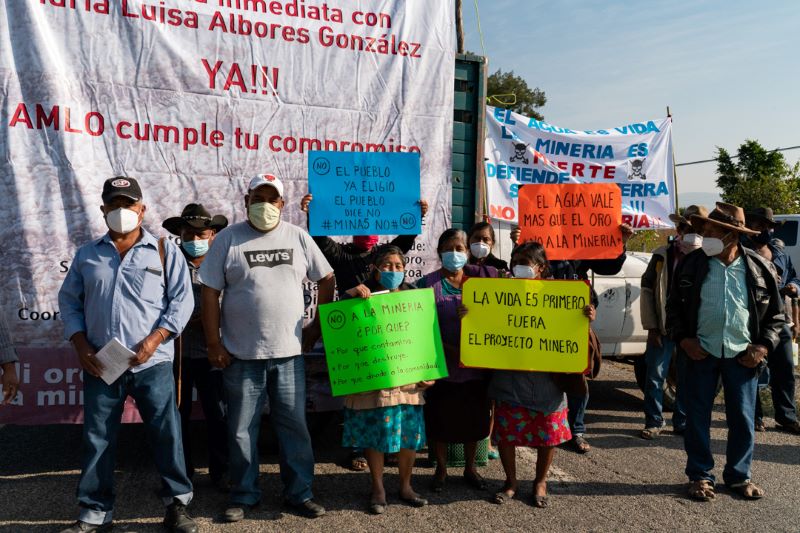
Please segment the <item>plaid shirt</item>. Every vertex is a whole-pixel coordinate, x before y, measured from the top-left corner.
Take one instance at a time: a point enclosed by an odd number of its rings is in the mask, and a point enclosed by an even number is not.
[[[19,361],[18,359],[8,327],[4,317],[0,316],[0,364],[2,364]]]
[[[709,262],[709,272],[703,283],[701,290],[701,302],[698,314],[697,335],[703,348],[714,357],[731,358],[745,350],[750,342],[748,296],[745,260],[740,256],[727,267],[718,258],[711,258]]]

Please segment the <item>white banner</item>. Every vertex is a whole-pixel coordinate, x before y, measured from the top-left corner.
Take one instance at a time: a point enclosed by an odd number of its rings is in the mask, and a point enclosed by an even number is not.
[[[574,130],[553,125],[499,108],[487,107],[488,132],[485,142],[487,191],[490,217],[499,220],[516,222],[518,218],[517,192],[525,183],[616,183],[620,186],[623,203],[623,222],[629,224],[635,229],[656,229],[674,227],[667,215],[675,212],[675,195],[671,125],[671,118],[633,123],[604,130]]]
[[[307,152],[314,150],[420,152],[423,197],[431,205],[422,237],[418,237],[411,279],[433,270],[437,236],[450,224],[450,171],[454,75],[454,7],[452,1],[401,0],[104,0],[13,0],[0,6],[0,153],[0,213],[3,217],[0,271],[0,296],[18,348],[32,350],[23,370],[23,405],[43,407],[80,404],[78,378],[63,367],[76,364],[63,340],[56,297],[76,247],[107,231],[99,208],[102,183],[108,177],[125,174],[141,180],[147,212],[144,225],[160,236],[163,219],[178,215],[185,204],[196,201],[236,222],[243,220],[246,177],[265,171],[278,175],[286,184],[286,220],[305,226],[298,202],[307,191]],[[39,382],[50,389],[44,396],[31,384]],[[0,423],[8,419],[10,410],[0,410]],[[42,361],[44,352],[52,354],[53,362]]]

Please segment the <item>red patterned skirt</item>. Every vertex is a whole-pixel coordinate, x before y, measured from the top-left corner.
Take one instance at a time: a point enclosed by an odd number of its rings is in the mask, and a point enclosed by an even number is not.
[[[569,427],[566,408],[547,414],[503,401],[498,401],[495,406],[495,419],[492,436],[492,441],[496,444],[503,444],[528,447],[534,448],[556,446],[568,441],[573,437]]]

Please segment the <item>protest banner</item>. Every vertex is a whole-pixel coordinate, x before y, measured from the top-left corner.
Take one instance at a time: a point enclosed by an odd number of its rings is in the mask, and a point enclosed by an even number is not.
[[[377,390],[447,377],[447,369],[440,335],[433,291],[428,289],[402,291],[364,298],[354,298],[323,305],[320,309],[320,319],[332,391],[334,396]]]
[[[309,230],[312,235],[391,235],[400,234],[415,235],[421,233],[419,154],[402,153],[322,152],[309,152],[308,174],[309,191],[314,197],[309,210]]]
[[[0,151],[5,155],[0,162],[0,212],[4,217],[0,294],[18,352],[32,374],[17,403],[0,411],[0,423],[59,423],[79,420],[81,409],[80,376],[74,352],[65,340],[56,297],[77,248],[108,231],[100,209],[102,183],[111,176],[128,175],[139,179],[147,208],[143,225],[157,236],[168,236],[160,223],[194,201],[236,223],[245,220],[244,197],[249,176],[268,171],[283,180],[286,206],[281,220],[306,226],[298,201],[307,190],[307,155],[313,150],[420,154],[421,196],[434,205],[449,205],[455,48],[453,1],[377,0],[366,4],[335,0],[232,1],[228,0],[88,1],[39,0],[0,2],[0,56],[7,58],[0,72]],[[432,209],[412,254],[415,264],[408,277],[419,277],[437,264],[436,239],[450,224],[449,209]]]
[[[468,311],[462,321],[461,344],[461,362],[463,366],[495,369],[571,373],[584,372],[588,367],[589,320],[583,313],[583,308],[591,302],[589,285],[583,281],[525,280],[514,279],[470,278],[463,286],[462,301]]]
[[[616,183],[622,197],[622,221],[635,229],[657,229],[675,227],[667,216],[675,211],[676,193],[674,179],[671,118],[635,122],[608,129],[580,130],[557,126],[504,109],[487,106],[487,135],[485,141],[485,169],[490,216],[497,220],[516,222],[518,218],[518,195],[520,187],[526,184],[583,183]]]
[[[519,189],[519,224],[521,231],[521,242],[533,240],[544,245],[549,260],[598,259],[615,259],[624,251],[621,229],[621,197],[619,189],[615,184],[561,184],[537,185],[529,184]]]

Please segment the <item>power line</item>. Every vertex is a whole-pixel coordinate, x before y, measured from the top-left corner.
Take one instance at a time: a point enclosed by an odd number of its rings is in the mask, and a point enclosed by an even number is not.
[[[675,164],[675,167],[685,166],[715,162],[717,161],[716,157],[715,159],[709,159]],[[790,150],[799,149],[800,145],[796,145],[798,146],[794,146],[783,148],[779,148],[769,151],[772,152],[781,152]],[[731,158],[734,159],[740,157],[737,155],[732,155]]]

